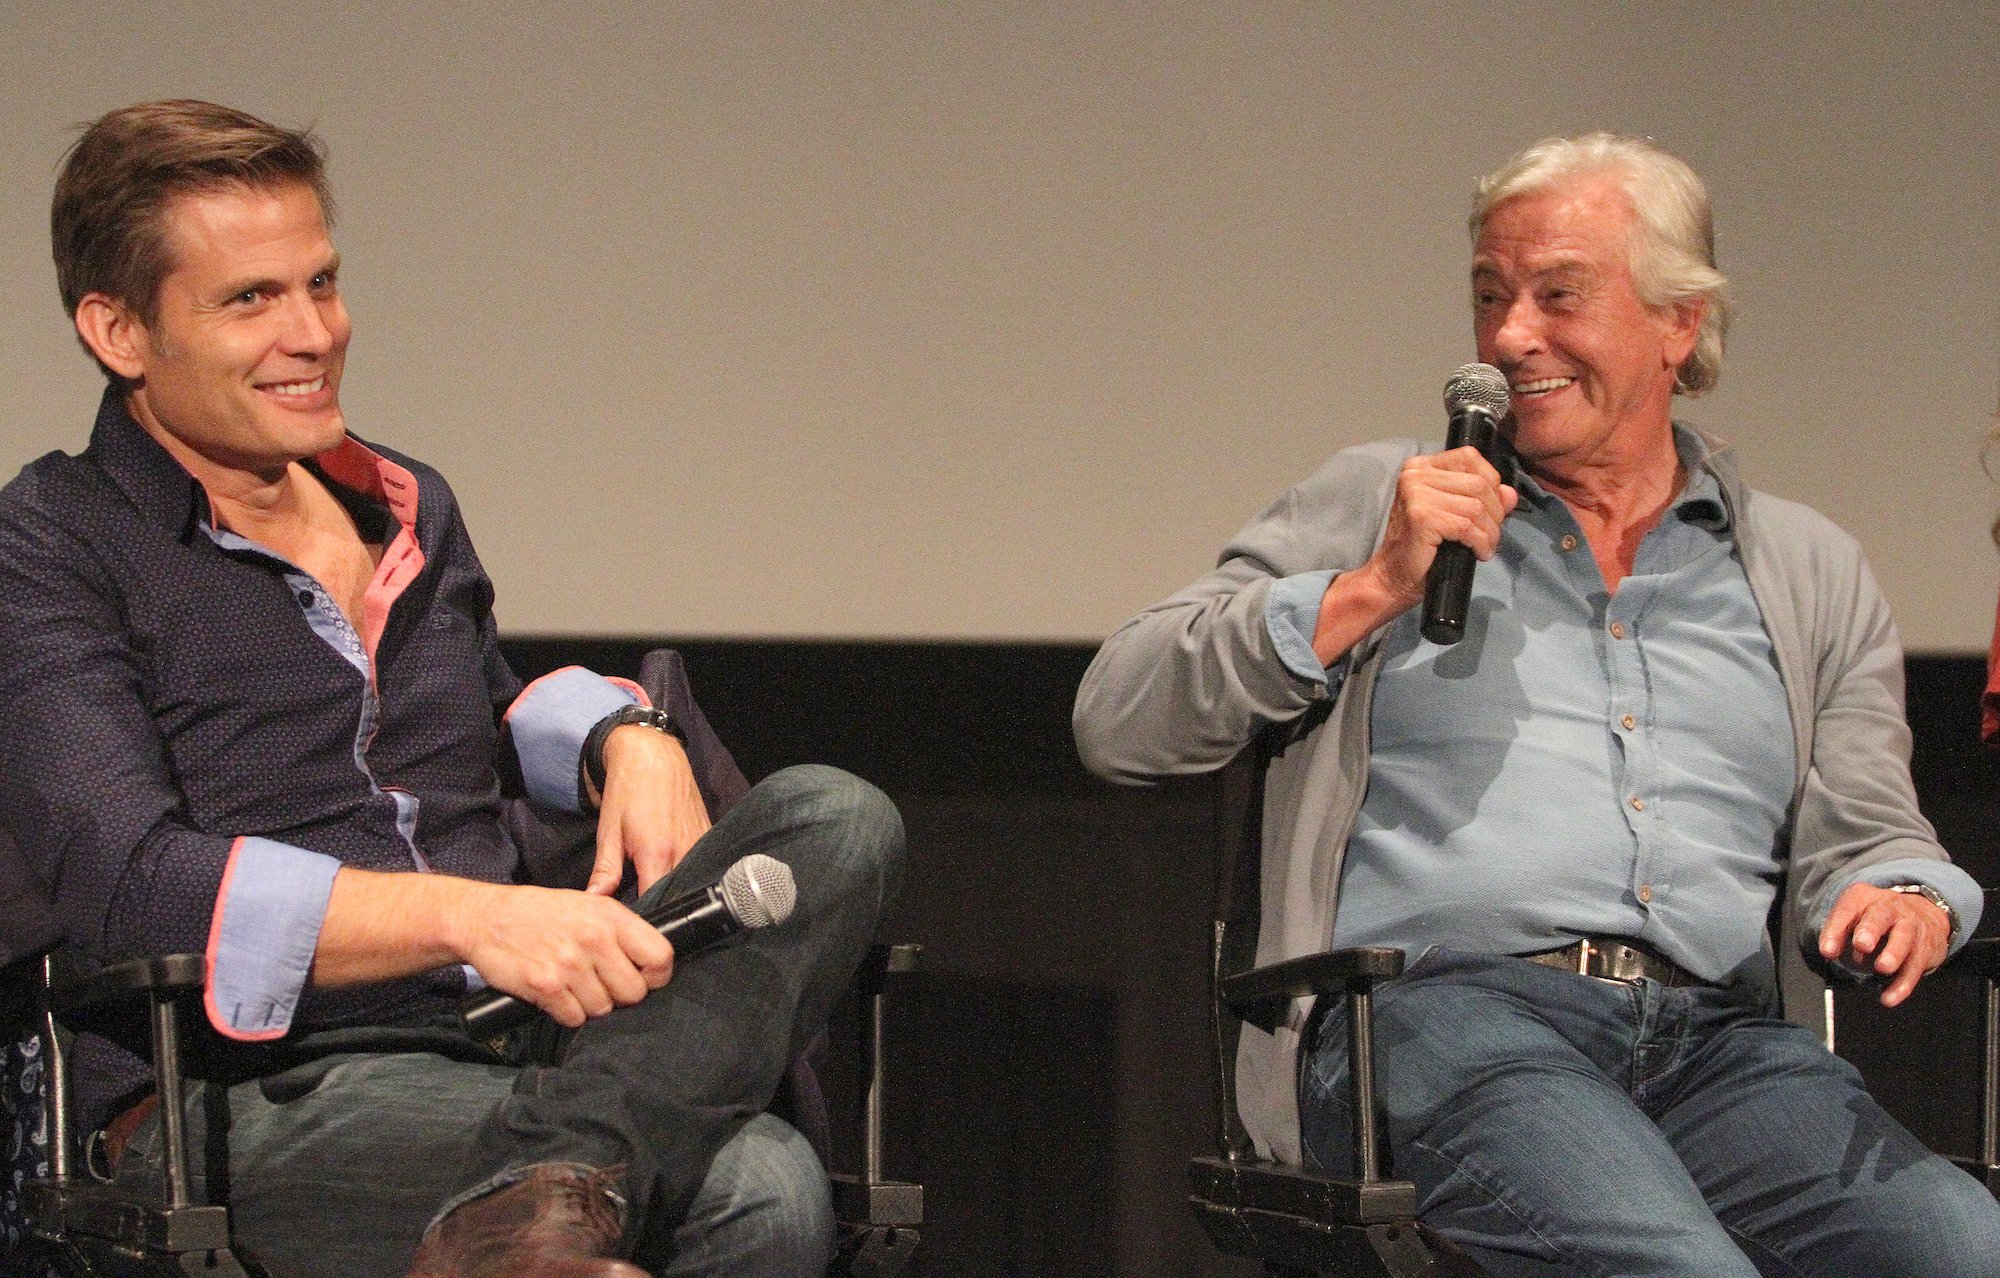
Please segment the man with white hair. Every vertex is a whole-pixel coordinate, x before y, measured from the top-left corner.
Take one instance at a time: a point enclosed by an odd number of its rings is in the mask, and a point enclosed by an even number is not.
[[[1512,400],[1493,463],[1471,447],[1426,454],[1409,439],[1345,450],[1239,532],[1211,574],[1136,617],[1107,641],[1080,688],[1074,721],[1082,757],[1096,772],[1128,783],[1215,768],[1254,744],[1267,761],[1261,963],[1337,946],[1395,945],[1413,962],[1376,997],[1387,1137],[1396,1173],[1417,1183],[1420,1216],[1495,1274],[2000,1274],[2000,1205],[1890,1119],[1809,1028],[1777,1018],[1817,1011],[1805,958],[1869,972],[1894,1007],[1977,926],[1980,888],[1946,857],[1913,797],[1895,627],[1855,541],[1813,511],[1743,486],[1725,443],[1670,416],[1674,394],[1700,395],[1716,383],[1730,308],[1701,180],[1654,144],[1600,133],[1537,143],[1479,183],[1471,277],[1477,355],[1504,374]],[[1238,1099],[1259,1148],[1331,1168],[1350,1165],[1344,1008],[1332,1008],[1311,1042],[1304,999],[1273,1035],[1245,1028]],[[1421,637],[1415,608],[1442,543],[1466,545],[1480,560],[1463,641],[1443,648]],[[1777,953],[1766,931],[1783,884]]]

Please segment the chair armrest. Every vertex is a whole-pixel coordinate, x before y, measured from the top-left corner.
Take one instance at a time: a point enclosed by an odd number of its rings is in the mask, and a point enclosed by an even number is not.
[[[59,979],[51,988],[51,1000],[59,1014],[78,1013],[110,1005],[132,1002],[139,994],[172,999],[200,993],[206,984],[206,956],[197,952],[126,960],[75,980]]]
[[[920,1243],[923,1218],[923,1185],[885,1179],[882,1168],[883,1118],[886,1085],[885,1018],[889,994],[909,984],[918,970],[922,946],[914,944],[872,945],[855,976],[862,1090],[857,1114],[864,1146],[862,1170],[857,1174],[834,1173],[830,1176],[838,1234],[833,1259],[825,1272],[850,1278],[898,1278],[910,1264]]]
[[[887,1085],[887,1067],[884,1034],[888,995],[909,984],[918,970],[922,946],[905,944],[871,946],[857,974],[858,1024],[863,1089],[857,1115],[863,1141],[863,1169],[858,1175],[833,1174],[836,1215],[841,1221],[866,1228],[913,1229],[922,1224],[922,1185],[889,1180],[883,1174],[883,1122]]]
[[[1286,1004],[1298,997],[1339,993],[1348,997],[1353,1015],[1348,1028],[1350,1039],[1350,1087],[1355,1126],[1355,1174],[1360,1184],[1371,1185],[1380,1180],[1377,1144],[1372,999],[1374,984],[1397,976],[1404,970],[1404,951],[1385,947],[1361,947],[1308,955],[1223,978],[1217,992],[1224,1005],[1244,1022],[1272,1033],[1285,1014]]]
[[[1405,957],[1403,950],[1381,947],[1361,947],[1303,956],[1224,978],[1219,992],[1223,1002],[1238,1018],[1267,1029],[1278,1019],[1282,1005],[1298,997],[1369,990],[1376,981],[1394,978],[1402,973]]]

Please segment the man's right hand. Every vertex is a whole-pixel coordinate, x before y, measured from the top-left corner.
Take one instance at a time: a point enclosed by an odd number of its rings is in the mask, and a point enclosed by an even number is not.
[[[1381,545],[1366,566],[1379,574],[1385,588],[1407,608],[1422,600],[1429,571],[1441,544],[1448,541],[1467,546],[1481,562],[1490,559],[1498,547],[1503,519],[1514,510],[1519,495],[1477,449],[1467,446],[1440,453],[1414,456],[1404,461]]]
[[[634,911],[613,898],[579,891],[489,883],[439,874],[370,872],[344,866],[336,875],[317,945],[311,979],[315,985],[337,987],[398,978],[453,963],[469,963],[491,986],[535,1004],[565,1026],[574,1027],[617,1007],[636,1003],[671,979],[673,964],[672,944]]]
[[[1330,666],[1365,636],[1423,600],[1428,573],[1442,543],[1450,541],[1465,545],[1482,561],[1492,558],[1499,545],[1502,522],[1518,504],[1518,494],[1476,448],[1466,446],[1444,452],[1413,456],[1403,463],[1381,544],[1363,566],[1336,576],[1324,599],[1314,637],[1315,656]]]
[[[459,951],[490,985],[535,1004],[560,1023],[572,1028],[621,1006],[633,1005],[671,979],[674,955],[670,941],[636,913],[615,899],[577,891],[493,884],[491,899],[459,918]]]

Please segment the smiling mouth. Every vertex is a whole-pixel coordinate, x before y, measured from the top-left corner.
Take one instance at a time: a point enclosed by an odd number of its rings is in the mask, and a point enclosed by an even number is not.
[[[1514,396],[1531,398],[1551,393],[1564,388],[1574,383],[1576,379],[1572,377],[1549,377],[1540,379],[1517,382],[1510,385],[1510,391]]]
[[[307,381],[288,382],[265,384],[258,389],[283,397],[301,397],[314,394],[325,388],[328,379],[322,374],[317,377]]]

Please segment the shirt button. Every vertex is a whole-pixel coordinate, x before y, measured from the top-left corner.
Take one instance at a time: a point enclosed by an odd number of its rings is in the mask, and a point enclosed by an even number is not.
[[[1613,622],[1608,629],[1613,638],[1622,640],[1625,636],[1625,628],[1621,622]]]
[[[1629,800],[1630,805],[1634,811],[1643,811],[1645,807],[1645,803],[1642,797],[1636,796],[1632,796]]]
[[[310,590],[302,589],[298,591],[298,598],[301,605],[311,607],[315,601],[313,593]]]
[[[1649,885],[1641,885],[1637,892],[1638,899],[1643,903],[1650,903],[1653,896],[1653,891]]]
[[[1563,551],[1567,552],[1574,551],[1578,545],[1578,539],[1573,535],[1565,535],[1561,538],[1560,547]]]
[[[1620,721],[1622,727],[1629,731],[1635,728],[1636,724],[1636,720],[1634,716],[1630,714],[1625,714]]]

